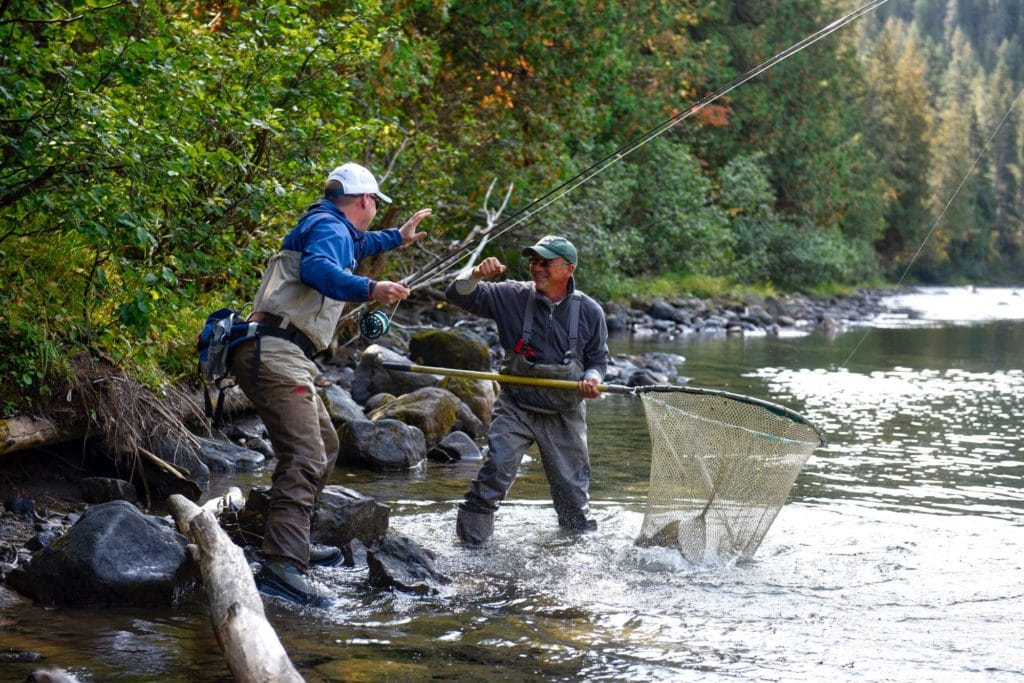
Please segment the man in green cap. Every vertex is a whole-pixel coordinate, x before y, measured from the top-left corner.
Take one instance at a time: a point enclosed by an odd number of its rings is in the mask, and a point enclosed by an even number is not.
[[[586,430],[586,409],[583,398],[598,398],[608,359],[607,328],[603,310],[595,301],[576,289],[573,277],[579,259],[575,246],[562,236],[547,235],[521,252],[528,257],[532,282],[521,281],[481,282],[506,272],[506,266],[491,256],[475,267],[466,269],[446,288],[447,299],[470,312],[496,320],[500,342],[506,351],[501,368],[503,374],[533,376],[577,381],[576,390],[539,388],[503,383],[488,436],[489,448],[483,464],[459,508],[456,532],[463,542],[473,545],[484,543],[493,535],[493,514],[512,486],[525,451],[536,442],[538,446],[560,526],[573,531],[595,531],[597,522],[589,515],[590,466]]]

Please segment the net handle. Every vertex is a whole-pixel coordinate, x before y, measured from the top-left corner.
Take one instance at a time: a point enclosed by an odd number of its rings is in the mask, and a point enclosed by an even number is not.
[[[823,447],[827,445],[827,441],[819,428],[797,412],[784,406],[761,399],[720,390],[674,385],[651,385],[632,387],[615,384],[598,384],[599,391],[635,396],[641,393],[683,393],[716,396],[761,407],[775,414],[811,428],[819,439],[819,446]],[[416,373],[451,376],[561,389],[576,389],[578,382],[546,378],[521,376],[469,370],[427,366],[403,362],[387,361],[379,361],[379,365],[385,369]]]
[[[417,373],[441,375],[497,381],[507,383],[562,389],[576,389],[579,382],[568,380],[502,374],[487,372],[427,366],[391,361],[382,361],[378,364],[385,369]],[[628,395],[635,394],[635,388],[622,385],[610,384],[600,384],[596,386],[600,391]]]

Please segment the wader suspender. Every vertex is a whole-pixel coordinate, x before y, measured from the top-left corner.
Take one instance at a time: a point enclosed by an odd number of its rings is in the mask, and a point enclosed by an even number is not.
[[[580,311],[582,298],[579,293],[574,292],[570,297],[569,328],[569,349],[566,356],[571,357],[575,355],[578,341]],[[528,298],[524,319],[524,323],[520,341],[516,346],[524,351],[528,348],[532,334],[533,322],[536,311],[535,290]],[[565,363],[566,357],[564,355],[561,362]]]

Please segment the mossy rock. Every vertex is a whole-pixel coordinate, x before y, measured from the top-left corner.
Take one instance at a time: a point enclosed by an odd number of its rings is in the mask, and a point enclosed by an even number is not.
[[[490,350],[487,344],[480,336],[465,330],[448,328],[424,330],[413,335],[409,343],[409,354],[415,363],[437,367],[447,367],[480,371],[490,371]]]

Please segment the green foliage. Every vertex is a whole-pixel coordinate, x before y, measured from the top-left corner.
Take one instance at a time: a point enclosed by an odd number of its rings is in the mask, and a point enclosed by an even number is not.
[[[14,0],[0,5],[0,299],[4,348],[0,394],[10,407],[67,374],[66,357],[83,350],[115,360],[154,387],[192,373],[194,336],[209,309],[250,301],[264,265],[303,207],[318,195],[328,168],[352,158],[376,170],[397,203],[380,221],[392,224],[420,205],[436,208],[426,228],[438,242],[422,250],[403,250],[398,271],[410,272],[438,246],[466,232],[492,180],[516,185],[509,215],[840,14],[824,0],[636,1],[354,0],[341,6],[305,0],[73,2]],[[1007,2],[988,3],[998,27],[967,0],[895,2],[861,33],[845,30],[799,53],[630,154],[550,204],[490,248],[518,259],[516,245],[545,232],[565,233],[581,248],[580,286],[608,297],[675,289],[717,295],[725,288],[817,290],[869,280],[904,269],[924,241],[915,274],[922,279],[1011,278],[1024,273],[1024,242],[1017,227],[1024,210],[1024,127],[1016,113],[959,193],[931,238],[925,237],[1010,102],[1021,76],[1020,15]]]

